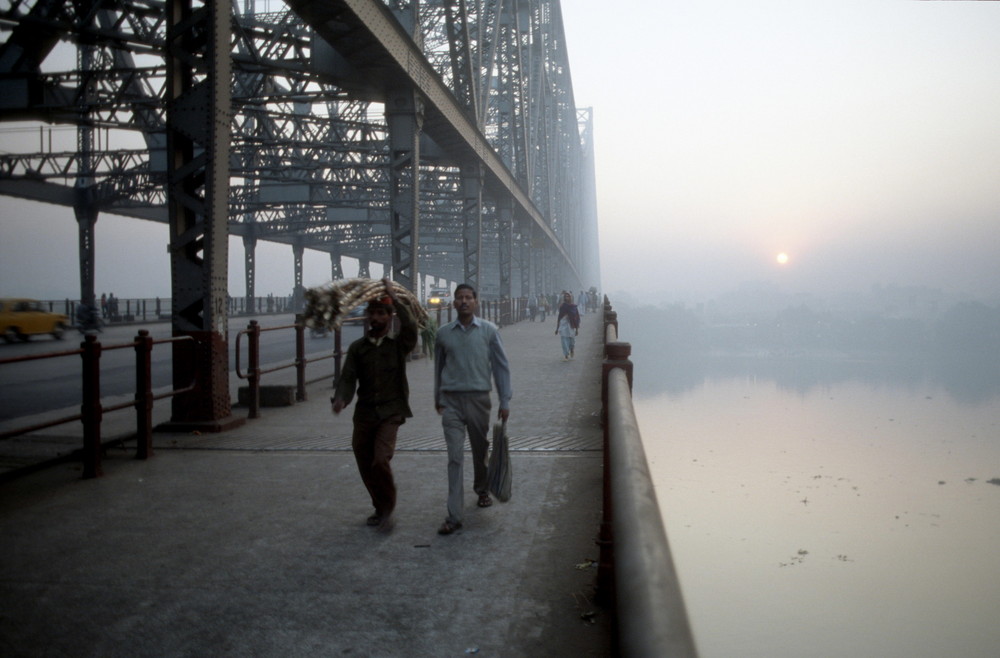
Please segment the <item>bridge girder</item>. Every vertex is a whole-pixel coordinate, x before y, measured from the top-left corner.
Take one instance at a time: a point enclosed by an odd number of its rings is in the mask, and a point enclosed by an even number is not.
[[[261,13],[236,9],[232,42],[232,144],[230,160],[229,232],[245,235],[252,229],[256,237],[320,250],[372,261],[390,261],[388,135],[383,102],[387,80],[412,87],[431,108],[421,138],[419,179],[421,224],[417,259],[430,275],[457,280],[463,264],[438,265],[447,259],[462,259],[460,169],[469,154],[483,160],[487,195],[483,201],[483,249],[495,248],[501,234],[496,198],[513,199],[514,243],[507,253],[543,248],[574,273],[582,259],[574,200],[579,181],[555,179],[573,169],[581,148],[557,0],[522,0],[519,14],[510,2],[439,0],[417,2],[416,38],[410,38],[387,6],[373,0],[329,1],[291,0],[289,10]],[[0,157],[0,193],[67,205],[79,197],[62,192],[88,174],[88,196],[98,211],[166,222],[166,11],[159,0],[24,1],[6,4],[0,19],[10,35],[0,46],[0,120],[55,124],[56,129],[39,128],[39,147],[23,146]],[[86,167],[79,151],[58,132],[58,125],[90,127],[95,144]],[[94,50],[92,68],[84,69],[65,59],[66,45],[86,44]],[[338,33],[315,17],[335,14],[352,26]],[[365,209],[364,221],[337,220],[337,211]],[[373,24],[388,28],[382,42],[371,34]],[[505,277],[491,272],[497,284]]]

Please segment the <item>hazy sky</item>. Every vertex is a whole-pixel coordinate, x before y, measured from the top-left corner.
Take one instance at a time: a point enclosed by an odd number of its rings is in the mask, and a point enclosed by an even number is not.
[[[735,288],[743,281],[773,281],[790,290],[869,289],[872,284],[925,285],[1000,297],[1000,2],[908,2],[900,0],[661,2],[618,0],[611,17],[601,0],[563,2],[577,106],[594,106],[604,289],[634,289],[638,281],[681,297]],[[778,267],[775,255],[787,252],[788,264]]]
[[[786,290],[868,289],[872,284],[926,285],[997,301],[1000,294],[1000,3],[885,0],[676,2],[672,0],[566,0],[563,5],[577,106],[594,108],[603,290],[647,290],[658,298],[694,300],[734,289],[745,282],[772,281]],[[72,210],[0,197],[0,294],[55,298],[78,295],[77,232]],[[102,215],[97,224],[97,290],[127,298],[170,295],[166,226]],[[257,294],[288,293],[292,285],[291,247],[259,243]],[[306,250],[306,286],[329,279],[329,257]],[[232,290],[243,294],[243,248],[235,240],[230,254]],[[780,252],[789,254],[785,266],[775,262]]]

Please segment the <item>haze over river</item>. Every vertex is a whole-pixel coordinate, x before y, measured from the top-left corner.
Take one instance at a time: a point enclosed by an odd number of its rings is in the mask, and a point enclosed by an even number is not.
[[[1000,652],[1000,377],[994,360],[952,359],[939,368],[907,358],[854,358],[813,349],[679,358],[642,337],[633,342],[635,405],[669,540],[702,657],[993,656]]]

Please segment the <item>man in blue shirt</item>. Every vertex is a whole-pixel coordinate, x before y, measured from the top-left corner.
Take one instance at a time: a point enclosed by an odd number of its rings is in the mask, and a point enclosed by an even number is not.
[[[446,520],[438,530],[439,534],[448,535],[462,528],[464,504],[464,484],[463,475],[465,435],[468,430],[474,469],[474,490],[478,495],[478,507],[489,507],[492,503],[487,488],[488,433],[491,405],[491,378],[496,387],[499,401],[498,418],[506,422],[509,415],[509,404],[512,394],[509,363],[496,325],[475,315],[478,305],[477,292],[469,284],[460,284],[455,291],[453,303],[459,318],[437,330],[435,345],[435,408],[440,413],[448,452],[448,477],[449,489]]]

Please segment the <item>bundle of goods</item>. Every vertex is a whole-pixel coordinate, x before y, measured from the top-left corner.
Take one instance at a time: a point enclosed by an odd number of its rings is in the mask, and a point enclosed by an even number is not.
[[[306,289],[305,294],[306,307],[304,311],[304,317],[307,327],[315,328],[339,329],[352,310],[367,303],[387,296],[386,287],[382,280],[375,280],[364,278],[354,278],[329,283],[322,286]],[[407,289],[395,282],[390,282],[393,292],[400,304],[407,308],[421,330],[426,327],[428,320],[427,314],[417,298]]]

